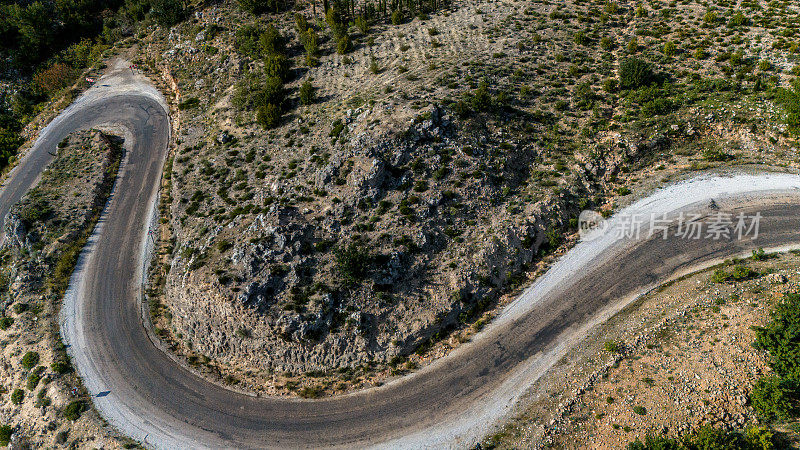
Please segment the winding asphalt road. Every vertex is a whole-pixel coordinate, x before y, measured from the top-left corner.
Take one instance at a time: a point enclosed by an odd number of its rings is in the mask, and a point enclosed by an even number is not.
[[[562,259],[470,343],[417,372],[377,388],[331,399],[305,400],[254,397],[232,392],[202,379],[177,364],[150,341],[142,323],[141,268],[146,225],[149,221],[169,138],[169,119],[162,104],[149,96],[132,93],[102,97],[71,109],[44,131],[32,150],[14,171],[0,194],[0,214],[4,214],[36,181],[57,142],[74,130],[113,121],[130,131],[126,159],[102,222],[82,257],[62,313],[62,333],[77,368],[102,415],[119,429],[153,448],[214,447],[258,448],[269,447],[462,447],[473,443],[508,413],[524,390],[589,329],[648,289],[675,276],[757,247],[785,247],[800,243],[800,177],[793,175],[759,176],[728,179],[709,178],[638,202],[631,210],[669,212],[672,218],[681,211],[762,214],[756,241],[664,238],[614,240],[608,236],[582,243]]]

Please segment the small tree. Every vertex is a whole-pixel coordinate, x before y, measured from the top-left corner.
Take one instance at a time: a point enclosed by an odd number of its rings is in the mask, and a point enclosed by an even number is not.
[[[266,57],[264,62],[265,74],[269,77],[275,77],[283,81],[287,80],[289,76],[290,62],[286,56],[282,54],[271,54]]]
[[[274,76],[267,78],[258,94],[260,97],[257,104],[262,105],[271,103],[279,106],[282,105],[285,97],[285,92],[283,84],[280,78]]]
[[[345,284],[354,284],[366,277],[369,267],[370,257],[363,248],[355,243],[352,243],[348,245],[339,247],[335,252],[334,256],[335,260],[335,269]]]
[[[170,27],[180,22],[186,18],[188,12],[182,0],[151,0],[151,13],[157,23],[163,27]]]
[[[279,107],[273,103],[269,103],[259,107],[257,111],[257,122],[266,129],[271,129],[276,127],[279,125],[280,121],[281,112]]]
[[[286,53],[285,43],[285,39],[280,33],[274,25],[270,24],[260,36],[259,41],[260,47],[263,55],[282,54]]]
[[[246,25],[236,30],[235,38],[235,47],[238,52],[253,58],[258,58],[261,54],[260,37],[262,32],[258,27],[251,25]]]
[[[309,105],[313,103],[315,96],[315,90],[313,86],[309,81],[305,81],[300,87],[299,93],[299,97],[301,104],[305,105]]]
[[[676,44],[672,41],[669,41],[665,43],[664,48],[664,54],[667,56],[673,56],[677,53],[677,48]]]
[[[399,10],[393,10],[391,14],[391,23],[394,25],[398,25],[402,24],[403,20],[403,15],[401,11]]]
[[[796,398],[792,383],[786,380],[776,376],[767,376],[760,379],[756,382],[750,395],[750,399],[757,414],[761,419],[769,422],[780,421],[785,421],[791,418],[796,410],[795,406]]]
[[[352,45],[349,35],[345,32],[337,41],[337,53],[342,54],[346,54],[350,49]]]
[[[326,21],[330,28],[335,38],[338,40],[347,33],[347,23],[346,16],[342,14],[339,7],[332,7],[326,11]]]
[[[381,72],[381,68],[378,64],[377,60],[373,54],[370,54],[370,60],[369,69],[372,74],[378,74]]]
[[[634,36],[628,43],[627,46],[627,52],[633,54],[638,52],[639,48],[638,38]]]
[[[39,362],[40,358],[38,353],[33,351],[29,351],[22,357],[21,363],[24,368],[29,370],[36,366]]]
[[[315,65],[317,56],[319,52],[318,36],[316,32],[313,28],[307,28],[306,32],[301,35],[301,41],[303,45],[306,52],[306,61],[307,65],[311,66]]]
[[[11,402],[14,404],[21,404],[24,399],[24,392],[22,389],[16,388],[12,393],[10,397]]]
[[[0,446],[6,446],[9,444],[13,430],[10,426],[6,425],[2,425],[4,426],[0,426]]]
[[[589,40],[584,31],[582,29],[574,34],[574,35],[573,39],[575,44],[580,45],[585,45],[587,44]]]
[[[356,17],[355,22],[356,27],[357,27],[361,34],[366,35],[370,30],[370,25],[368,21],[363,15],[360,15]]]
[[[628,58],[621,63],[619,71],[620,85],[623,89],[633,89],[650,84],[653,80],[654,76],[653,72],[649,64],[636,58]]]

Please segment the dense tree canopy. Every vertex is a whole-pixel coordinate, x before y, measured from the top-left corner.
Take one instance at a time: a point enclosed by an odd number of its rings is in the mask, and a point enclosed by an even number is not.
[[[171,26],[183,20],[188,15],[185,0],[53,0],[17,1],[0,0],[0,78],[10,81],[12,88],[7,92],[0,92],[0,169],[6,166],[21,144],[19,132],[23,124],[37,112],[36,106],[64,88],[72,85],[83,69],[100,58],[104,50],[123,36],[131,34],[138,22],[151,20],[163,26]]]

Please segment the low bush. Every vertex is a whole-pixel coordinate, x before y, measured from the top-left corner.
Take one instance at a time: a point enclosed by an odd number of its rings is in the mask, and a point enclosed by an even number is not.
[[[793,417],[797,412],[796,404],[798,399],[796,383],[784,378],[776,376],[767,376],[758,380],[754,386],[750,396],[750,400],[757,414],[761,420],[768,422],[782,421],[787,421]]]
[[[183,110],[194,108],[200,105],[200,100],[196,97],[191,97],[183,101],[178,104],[178,109]]]
[[[624,89],[634,89],[651,84],[654,80],[654,74],[650,64],[637,58],[627,58],[620,64],[619,73],[619,85]]]
[[[313,86],[309,81],[305,81],[300,87],[299,92],[299,97],[301,104],[305,105],[309,105],[313,103],[315,98],[315,90]]]
[[[337,248],[334,254],[335,264],[335,270],[345,284],[354,284],[366,277],[368,273],[371,261],[371,257],[367,251],[361,246],[355,243],[351,243],[348,245],[344,245]]]
[[[734,431],[727,431],[707,425],[691,433],[681,437],[647,436],[644,441],[638,439],[628,444],[627,450],[714,450],[718,449],[733,450],[768,450],[778,448],[779,442],[774,432],[764,427],[752,427],[744,434]]]
[[[38,353],[34,351],[28,351],[23,357],[21,361],[23,368],[29,370],[36,366],[39,363],[40,357]]]
[[[86,403],[81,400],[76,400],[69,403],[64,409],[63,414],[66,419],[74,421],[79,419],[81,415],[87,408]]]
[[[65,361],[58,361],[51,364],[51,370],[58,374],[64,374],[68,373],[72,371],[72,367],[70,363]]]
[[[10,442],[11,437],[13,430],[9,425],[0,426],[0,446],[7,446]]]
[[[22,389],[16,388],[12,393],[10,397],[12,404],[21,404],[24,399],[24,392]]]

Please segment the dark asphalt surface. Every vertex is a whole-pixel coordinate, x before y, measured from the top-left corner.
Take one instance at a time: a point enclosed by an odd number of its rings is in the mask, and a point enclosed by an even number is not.
[[[489,333],[460,349],[456,354],[399,381],[348,396],[312,401],[253,397],[235,393],[199,378],[176,363],[151,343],[141,323],[140,288],[137,272],[141,250],[143,224],[147,221],[148,202],[157,186],[169,136],[167,115],[156,102],[145,97],[126,95],[112,98],[92,107],[80,109],[53,128],[0,194],[0,213],[4,213],[31,186],[57,143],[72,130],[111,120],[129,128],[136,138],[106,213],[102,229],[86,269],[83,323],[89,339],[85,348],[73,349],[88,354],[92,367],[79,367],[81,373],[96,371],[113,400],[135,414],[150,433],[147,443],[164,446],[162,436],[183,436],[185,446],[282,447],[360,446],[383,443],[458,418],[477,405],[488,404],[498,386],[521,364],[547,349],[613,302],[698,264],[760,246],[771,247],[800,242],[800,196],[760,196],[747,200],[717,202],[725,211],[763,214],[757,242],[667,239],[652,239],[614,251],[621,252],[606,262],[591,266],[548,292],[528,313],[507,326],[490,328]],[[693,209],[710,213],[706,202]]]

